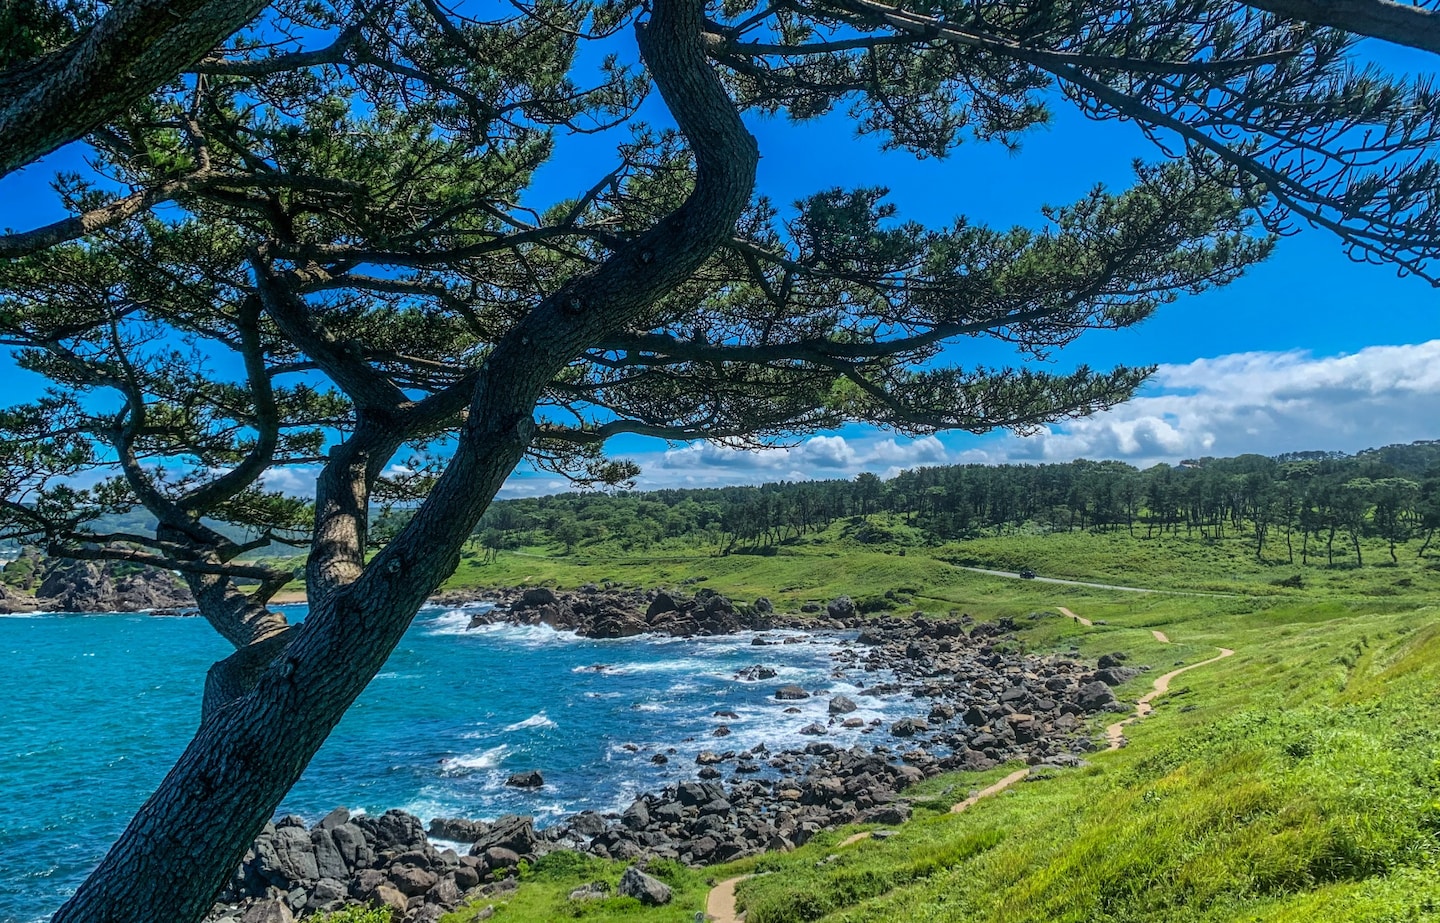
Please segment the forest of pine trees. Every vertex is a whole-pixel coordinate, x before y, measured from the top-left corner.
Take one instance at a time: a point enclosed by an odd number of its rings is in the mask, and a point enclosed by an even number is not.
[[[1362,539],[1379,538],[1393,560],[1404,543],[1419,539],[1418,553],[1425,556],[1440,520],[1440,440],[1370,449],[1360,453],[1298,452],[1272,458],[1253,454],[1227,458],[1202,458],[1140,470],[1123,462],[1078,460],[1060,465],[963,465],[910,469],[886,481],[868,472],[850,480],[773,483],[762,486],[620,492],[583,492],[496,502],[474,534],[488,556],[511,546],[555,544],[570,552],[588,545],[614,544],[630,552],[666,545],[711,546],[720,553],[760,553],[824,530],[840,519],[852,519],[856,541],[876,543],[896,540],[895,526],[904,526],[907,539],[936,543],[1023,529],[1038,531],[1121,530],[1146,538],[1175,534],[1249,543],[1257,559],[1296,564],[1365,563]]]

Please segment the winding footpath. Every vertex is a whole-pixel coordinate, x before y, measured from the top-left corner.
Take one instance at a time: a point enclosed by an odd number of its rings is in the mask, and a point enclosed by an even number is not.
[[[1152,691],[1137,700],[1135,711],[1130,717],[1110,725],[1105,730],[1108,751],[1118,750],[1126,744],[1123,728],[1153,713],[1153,700],[1167,693],[1172,680],[1185,672],[1215,663],[1233,655],[1235,650],[1219,648],[1220,653],[1214,657],[1170,671],[1154,680]],[[744,914],[737,911],[735,888],[740,883],[753,875],[741,875],[718,882],[707,896],[703,920],[713,923],[744,923]],[[962,813],[981,801],[999,794],[1028,777],[1030,768],[1021,768],[951,806],[950,813]],[[845,848],[871,837],[868,831],[851,835],[837,844],[836,849]],[[1093,622],[1062,606],[1056,606],[1063,615],[1086,627],[1093,627]],[[1164,632],[1152,629],[1151,633],[1157,642],[1168,645],[1171,641]],[[700,923],[702,915],[697,913],[696,922]]]

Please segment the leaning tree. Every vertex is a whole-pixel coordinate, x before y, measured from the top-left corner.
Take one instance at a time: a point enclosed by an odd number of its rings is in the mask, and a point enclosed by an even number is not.
[[[455,568],[463,543],[506,477],[521,460],[586,481],[618,482],[634,472],[602,451],[617,433],[754,444],[863,419],[907,433],[1025,427],[1111,406],[1136,389],[1146,370],[1050,372],[953,364],[965,343],[988,337],[1040,356],[1092,329],[1131,326],[1175,296],[1231,281],[1296,220],[1331,228],[1357,256],[1389,260],[1427,278],[1436,240],[1436,100],[1430,89],[1348,64],[1346,35],[1213,0],[929,3],[901,9],[872,0],[542,2],[494,17],[487,5],[280,0],[256,26],[135,101],[112,102],[90,134],[96,176],[57,179],[72,218],[0,237],[0,341],[52,384],[42,399],[0,412],[3,535],[43,544],[55,556],[156,565],[182,574],[207,621],[237,649],[209,671],[199,729],[179,761],[55,921],[196,921],[309,760],[397,643],[425,598]],[[942,157],[965,137],[1012,145],[1058,104],[1133,123],[1160,146],[1156,164],[1136,166],[1133,186],[1046,210],[1039,228],[922,227],[897,217],[880,188],[811,190],[784,208],[753,193],[759,151],[743,117],[776,114],[804,120],[845,105],[859,130],[902,152]],[[614,140],[612,156],[562,198],[541,201],[530,187],[560,139],[579,132]],[[293,577],[246,554],[276,540],[305,548],[309,616],[293,627],[267,604]],[[372,556],[367,532],[373,503],[410,500],[414,513]],[[313,503],[266,488],[285,467],[317,472]],[[106,532],[106,514],[141,508],[156,520],[153,532]]]

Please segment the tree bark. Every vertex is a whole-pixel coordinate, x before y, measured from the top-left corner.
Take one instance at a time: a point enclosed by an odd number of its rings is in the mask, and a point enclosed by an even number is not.
[[[453,459],[429,498],[398,536],[350,581],[331,569],[336,585],[312,597],[310,614],[248,692],[206,713],[190,745],[99,866],[53,919],[53,923],[192,923],[201,919],[248,847],[343,714],[382,666],[428,594],[453,571],[465,539],[524,451],[534,428],[530,415],[544,386],[567,361],[600,336],[619,329],[692,272],[729,236],[752,192],[759,153],[704,54],[702,0],[657,0],[648,24],[640,28],[640,49],[662,95],[696,155],[696,187],[682,206],[588,275],[577,279],[543,302],[496,346],[481,371]]]
[[[1418,6],[1383,0],[1244,0],[1248,5],[1283,16],[1332,27],[1433,53],[1440,53],[1440,14]]]
[[[83,136],[121,113],[204,56],[261,11],[268,0],[127,0],[117,4],[90,30],[64,48],[0,75],[0,162],[0,177]]]

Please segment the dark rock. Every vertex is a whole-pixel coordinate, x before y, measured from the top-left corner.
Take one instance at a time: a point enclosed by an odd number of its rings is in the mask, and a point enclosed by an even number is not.
[[[489,830],[471,847],[470,856],[483,856],[487,849],[497,847],[510,850],[522,856],[534,854],[539,842],[533,826],[533,818],[528,816],[506,815],[494,821]]]
[[[893,735],[899,737],[910,737],[929,730],[929,725],[924,719],[909,717],[896,722],[891,726],[890,730]]]
[[[304,827],[277,827],[269,842],[273,850],[274,862],[270,869],[272,879],[277,885],[288,888],[301,883],[317,880],[319,876],[318,868],[309,833]]]
[[[541,788],[545,783],[542,775],[537,769],[525,772],[517,773],[510,775],[505,784],[512,787],[529,788]]]
[[[776,692],[774,697],[778,700],[801,700],[810,698],[810,694],[798,685],[791,684],[781,687]]]
[[[633,830],[641,830],[649,826],[651,820],[648,806],[643,799],[636,799],[622,815],[622,823],[627,827]]]
[[[835,715],[847,714],[855,711],[859,708],[854,701],[843,695],[837,695],[830,699],[828,706],[828,714]]]
[[[622,875],[618,889],[620,895],[634,898],[649,906],[657,906],[668,904],[672,898],[672,892],[669,886],[655,878],[644,873],[637,866],[630,866]]]
[[[664,592],[659,592],[655,597],[647,609],[645,616],[647,622],[653,622],[658,615],[679,611],[680,607],[672,597]]]
[[[454,818],[436,818],[431,821],[428,832],[430,837],[447,840],[472,843],[479,839],[486,831],[489,825],[482,821]]]
[[[425,839],[423,827],[419,819],[401,810],[392,809],[377,817],[366,815],[356,818],[353,822],[365,832],[377,851],[388,850],[402,852],[424,843]]]
[[[362,830],[357,824],[350,822],[328,831],[348,870],[369,867],[375,859],[374,853],[368,844]]]
[[[554,591],[545,587],[535,587],[524,590],[514,608],[536,608],[557,603],[559,599]]]
[[[586,811],[570,818],[568,822],[570,829],[583,836],[592,837],[602,833],[606,828],[605,818],[593,811]]]
[[[408,898],[423,895],[437,883],[438,877],[432,872],[425,869],[407,865],[391,870],[388,877],[393,887]]]
[[[1111,687],[1119,686],[1139,675],[1139,670],[1129,667],[1116,666],[1096,671],[1094,679]]]
[[[318,878],[342,880],[348,876],[349,866],[334,839],[331,830],[318,827],[309,835],[314,849]]]
[[[846,619],[853,618],[856,614],[856,605],[849,596],[840,596],[829,602],[826,608],[827,614],[831,619]]]
[[[1084,710],[1090,712],[1104,710],[1115,704],[1117,700],[1109,686],[1099,681],[1093,681],[1079,688],[1075,698],[1076,703]]]
[[[265,900],[252,905],[240,918],[239,923],[293,923],[294,917],[289,907],[283,900]]]
[[[522,857],[516,851],[503,847],[496,846],[485,849],[480,856],[485,867],[491,871],[517,868]]]
[[[344,883],[339,879],[326,877],[318,881],[311,890],[305,905],[306,911],[323,911],[337,909],[343,905],[347,895],[347,889]]]
[[[911,813],[909,806],[903,802],[896,803],[880,806],[863,813],[858,820],[863,823],[900,824],[908,820]]]

